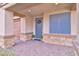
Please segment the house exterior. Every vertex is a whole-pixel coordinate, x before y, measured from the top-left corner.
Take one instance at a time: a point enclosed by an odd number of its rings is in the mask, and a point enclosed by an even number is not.
[[[78,43],[79,39],[78,41],[79,33],[79,16],[78,18],[79,12],[79,4],[71,3],[61,3],[57,4],[53,3],[8,3],[2,4],[1,2],[0,13],[0,47],[4,48],[8,48],[13,46],[14,45],[15,45],[17,40],[25,41],[30,40],[36,40],[34,39],[44,41],[45,43],[54,44],[64,45],[69,46],[73,46],[73,42]]]

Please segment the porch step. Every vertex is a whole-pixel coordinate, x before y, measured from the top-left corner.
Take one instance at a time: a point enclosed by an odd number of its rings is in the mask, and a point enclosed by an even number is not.
[[[40,41],[41,41],[41,38],[33,38],[33,40]]]

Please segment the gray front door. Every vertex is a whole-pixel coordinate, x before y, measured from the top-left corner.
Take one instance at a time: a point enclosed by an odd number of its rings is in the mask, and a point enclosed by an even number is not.
[[[36,38],[42,38],[42,18],[36,18],[35,21],[36,22],[35,26],[36,24],[35,29],[35,34]]]

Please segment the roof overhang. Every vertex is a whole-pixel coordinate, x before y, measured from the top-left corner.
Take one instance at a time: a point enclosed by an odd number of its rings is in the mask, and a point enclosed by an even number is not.
[[[0,8],[2,9],[6,9],[16,4],[17,3],[0,3]]]

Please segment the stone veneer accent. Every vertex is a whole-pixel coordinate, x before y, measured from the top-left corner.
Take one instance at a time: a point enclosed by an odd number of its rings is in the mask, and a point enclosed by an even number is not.
[[[16,39],[15,41],[15,36],[13,35],[9,35],[7,36],[0,36],[0,47],[4,48],[8,48],[12,47],[15,43]]]
[[[77,57],[78,55],[79,57],[79,42],[76,40],[73,41],[73,46],[75,51],[74,51]]]
[[[53,44],[57,44],[69,46],[73,46],[72,42],[76,37],[73,35],[64,35],[56,34],[58,35],[52,34],[44,34],[43,39],[44,42]]]
[[[21,40],[23,41],[32,40],[32,33],[21,33],[20,37],[20,41]]]

